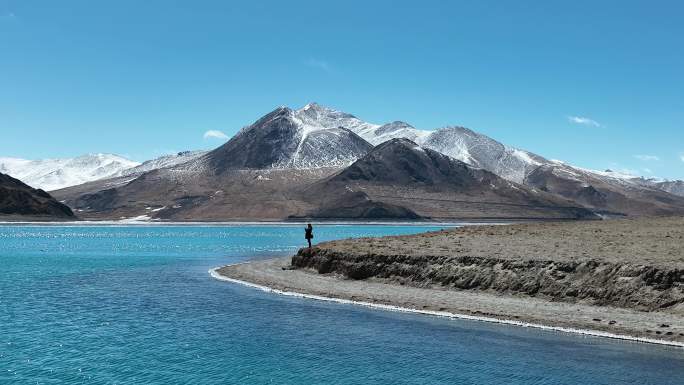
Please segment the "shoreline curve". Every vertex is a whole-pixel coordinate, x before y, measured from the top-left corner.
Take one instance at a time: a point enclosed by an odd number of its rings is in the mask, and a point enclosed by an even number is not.
[[[539,329],[588,336],[606,338],[673,347],[684,348],[684,342],[660,340],[651,338],[639,337],[612,333],[596,330],[572,328],[539,324],[510,319],[502,319],[491,317],[479,316],[443,311],[418,309],[361,301],[357,301],[341,298],[329,297],[290,291],[286,291],[242,280],[231,278],[221,274],[217,271],[224,267],[244,264],[250,262],[244,262],[211,268],[208,272],[216,280],[242,285],[269,293],[297,298],[301,298],[353,305],[386,311],[419,314],[447,318],[476,321]]]

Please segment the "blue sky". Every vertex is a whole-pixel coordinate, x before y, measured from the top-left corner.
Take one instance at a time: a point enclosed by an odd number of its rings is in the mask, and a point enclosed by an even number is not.
[[[599,169],[633,170],[641,174],[684,179],[684,42],[683,3],[675,1],[335,1],[248,2],[206,1],[62,1],[0,0],[0,156],[35,158],[74,156],[90,152],[111,152],[142,160],[173,151],[217,147],[223,139],[203,136],[210,129],[230,135],[281,104],[298,108],[311,101],[346,111],[374,124],[401,119],[419,128],[431,129],[447,125],[463,125],[509,144],[584,167]]]

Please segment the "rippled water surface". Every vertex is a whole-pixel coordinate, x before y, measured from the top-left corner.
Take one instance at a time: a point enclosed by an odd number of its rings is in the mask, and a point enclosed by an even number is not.
[[[270,256],[292,254],[302,243],[303,229],[298,226],[144,226],[114,227],[0,226],[0,384],[144,383],[149,384],[191,383],[196,384],[308,384],[312,383],[365,384],[683,384],[684,375],[684,351],[680,349],[515,327],[372,310],[360,307],[279,296],[212,279],[207,272],[210,267]],[[432,228],[426,226],[317,226],[315,240],[417,232]]]

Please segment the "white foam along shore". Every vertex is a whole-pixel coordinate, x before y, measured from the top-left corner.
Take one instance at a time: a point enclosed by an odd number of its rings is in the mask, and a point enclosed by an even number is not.
[[[257,289],[266,292],[285,296],[354,305],[387,311],[421,314],[425,315],[486,322],[525,327],[590,336],[607,338],[662,345],[684,348],[683,342],[661,340],[650,338],[637,337],[594,330],[570,328],[531,323],[508,319],[500,319],[491,317],[477,316],[441,311],[427,310],[407,308],[398,306],[351,300],[289,291],[285,291],[254,283],[231,278],[222,275],[217,271],[226,266],[221,266],[209,270],[209,274],[215,279],[222,281],[233,283]],[[229,266],[242,264],[250,262],[237,263]]]

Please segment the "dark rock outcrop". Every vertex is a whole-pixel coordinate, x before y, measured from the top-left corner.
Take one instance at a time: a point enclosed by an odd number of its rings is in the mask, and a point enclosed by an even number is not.
[[[57,201],[45,191],[39,189],[35,189],[8,175],[0,173],[0,215],[15,217],[38,217],[48,219],[69,219],[74,218],[74,214],[69,207]]]

